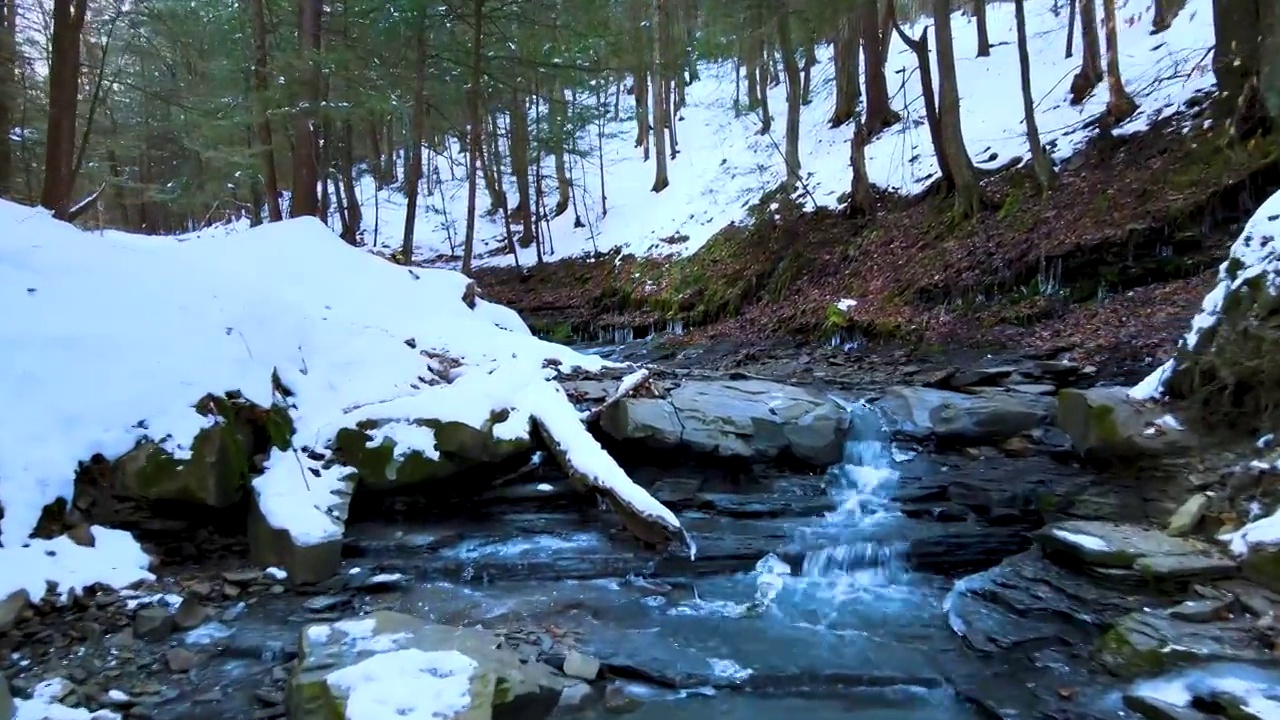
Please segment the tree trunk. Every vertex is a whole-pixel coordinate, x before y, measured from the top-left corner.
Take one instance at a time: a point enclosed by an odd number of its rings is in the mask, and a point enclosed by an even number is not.
[[[990,43],[986,9],[986,0],[973,0],[973,8],[977,30],[977,57],[987,57],[991,55],[991,47]]]
[[[472,43],[470,84],[467,89],[469,130],[468,175],[468,203],[461,272],[465,275],[471,275],[477,222],[476,207],[478,164],[479,155],[482,151],[482,135],[481,85],[483,78],[483,29],[485,0],[473,0],[473,9],[472,20],[474,24]]]
[[[654,108],[655,178],[651,191],[657,194],[669,186],[667,170],[666,141],[664,126],[666,119],[665,101],[662,83],[665,71],[661,43],[661,27],[663,23],[663,0],[653,0],[651,31],[653,35],[652,95]]]
[[[648,161],[650,153],[650,129],[648,81],[648,71],[640,68],[634,75],[634,95],[635,99],[637,128],[636,147],[643,149],[643,160]]]
[[[851,140],[851,165],[852,169],[850,205],[850,209],[865,215],[874,213],[875,199],[868,172],[866,153],[867,136],[862,121],[860,113],[855,112],[853,119],[854,125]]]
[[[747,110],[752,113],[760,107],[761,89],[759,81],[759,58],[757,50],[757,40],[753,35],[744,44],[745,49],[743,61],[746,77],[747,101]]]
[[[895,29],[899,36],[916,56],[921,78],[922,96],[926,114],[926,119],[940,175],[946,188],[953,188],[955,184],[954,178],[945,149],[931,68],[927,28],[921,32],[919,39],[913,40],[895,23]]]
[[[1173,21],[1185,6],[1186,0],[1155,0],[1152,24],[1154,33],[1160,33],[1170,28]]]
[[[817,60],[815,47],[816,43],[816,39],[810,36],[805,44],[804,53],[804,63],[802,67],[803,77],[801,95],[801,101],[802,105],[808,105],[811,101],[812,71],[817,64]]]
[[[300,56],[304,59],[299,85],[301,89],[301,107],[294,112],[295,142],[293,157],[293,192],[290,207],[290,217],[314,216],[322,217],[322,209],[317,192],[319,180],[318,148],[319,114],[321,103],[321,82],[320,53],[322,0],[298,0],[298,28]]]
[[[1068,31],[1066,39],[1065,53],[1064,58],[1068,59],[1073,56],[1073,44],[1077,19],[1077,15],[1076,11],[1077,5],[1076,0],[1067,0],[1069,6],[1068,17]]]
[[[351,121],[347,119],[344,123],[343,132],[343,141],[339,150],[339,169],[344,193],[347,199],[346,208],[347,227],[350,237],[345,238],[352,244],[356,244],[359,240],[359,236],[363,221],[362,210],[356,188],[354,151],[355,133]]]
[[[1047,191],[1054,185],[1056,178],[1052,163],[1041,142],[1035,113],[1031,79],[1031,68],[1028,46],[1024,0],[1014,0],[1016,29],[1020,69],[1021,86],[1027,137],[1034,171],[1043,191]]]
[[[858,102],[860,98],[860,85],[859,52],[860,40],[857,30],[858,21],[856,15],[845,15],[839,20],[838,27],[833,45],[833,54],[835,78],[835,106],[830,123],[831,127],[839,127],[848,122],[858,111]]]
[[[0,0],[0,197],[8,197],[13,186],[13,150],[11,138],[16,109],[20,100],[17,75],[16,32],[16,0]]]
[[[558,217],[568,211],[572,199],[572,184],[568,176],[565,155],[565,139],[569,137],[567,103],[565,98],[563,84],[554,80],[548,102],[551,128],[556,139],[553,146],[553,159],[556,175],[558,198],[552,217]],[[657,131],[661,133],[660,126]]]
[[[1102,79],[1101,46],[1098,30],[1098,20],[1095,0],[1078,0],[1083,54],[1081,67],[1071,82],[1071,104],[1081,104]]]
[[[57,219],[66,219],[70,210],[76,142],[76,121],[78,110],[80,75],[80,43],[87,12],[87,0],[53,0],[53,25],[49,71],[49,111],[46,135],[45,174],[41,197],[41,205],[52,212]]]
[[[790,191],[798,185],[800,178],[799,136],[802,99],[802,79],[799,65],[797,61],[791,31],[790,12],[784,8],[777,19],[779,44],[785,74],[787,103],[784,156],[787,168],[785,185]]]
[[[982,197],[976,170],[967,151],[962,130],[957,75],[950,21],[951,0],[933,0],[935,22],[934,29],[939,74],[938,83],[938,113],[944,149],[954,180],[955,214],[958,218],[974,218],[981,209]]]
[[[862,38],[863,62],[865,68],[864,125],[869,138],[873,138],[883,130],[899,121],[901,116],[891,107],[885,70],[884,43],[878,29],[879,16],[876,0],[860,0],[860,34]]]
[[[1117,125],[1132,117],[1137,112],[1137,104],[1124,87],[1120,67],[1118,43],[1117,18],[1115,0],[1103,0],[1107,47],[1107,76],[1109,96],[1107,111],[1110,121]]]
[[[279,182],[274,154],[272,133],[267,106],[269,83],[268,73],[269,61],[267,46],[267,26],[264,7],[265,0],[248,0],[252,29],[253,66],[252,77],[254,124],[259,160],[262,166],[264,191],[269,222],[279,222],[283,217],[280,202]]]
[[[516,181],[518,197],[515,213],[521,219],[522,229],[518,242],[521,248],[530,248],[535,240],[533,221],[534,206],[530,194],[530,165],[529,161],[530,145],[527,99],[521,88],[517,87],[514,93],[511,110],[511,131],[510,148],[512,171]]]

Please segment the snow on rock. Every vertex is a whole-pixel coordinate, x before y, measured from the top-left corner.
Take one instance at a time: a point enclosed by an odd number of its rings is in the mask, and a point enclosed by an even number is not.
[[[1235,553],[1242,556],[1247,556],[1251,549],[1265,549],[1280,550],[1280,510],[1276,513],[1248,524],[1236,531],[1222,536],[1224,540],[1228,542]]]
[[[338,430],[366,418],[407,423],[393,430],[396,442],[434,454],[434,435],[410,424],[427,419],[476,427],[501,417],[490,430],[498,439],[528,439],[532,413],[577,419],[574,409],[553,379],[560,368],[599,369],[609,363],[533,337],[515,313],[475,297],[470,280],[455,271],[401,267],[349,246],[317,220],[309,218],[270,224],[241,233],[197,235],[181,239],[81,232],[40,210],[0,201],[0,347],[20,349],[0,356],[0,375],[12,380],[0,386],[0,467],[0,543],[8,551],[26,543],[44,507],[60,498],[71,499],[78,464],[99,452],[112,461],[144,441],[156,442],[177,459],[189,455],[193,438],[212,421],[193,407],[204,395],[235,391],[259,407],[287,406],[293,422],[292,447],[326,448]],[[342,529],[333,510],[352,473],[341,467],[325,467],[295,451],[276,449],[253,487],[259,510],[272,528],[289,532],[298,546],[328,542]],[[668,523],[675,519],[624,476],[609,478],[632,503]],[[102,565],[124,569],[146,566],[140,561]]]
[[[638,255],[692,254],[727,224],[746,220],[749,207],[784,179],[785,83],[768,89],[775,120],[771,134],[760,136],[758,113],[735,113],[735,65],[706,63],[699,68],[700,79],[686,89],[687,102],[678,117],[679,154],[668,162],[671,185],[658,195],[650,192],[654,169],[635,146],[634,99],[624,95],[618,120],[614,120],[608,91],[602,127],[589,126],[575,139],[579,153],[568,159],[575,182],[575,209],[550,221],[548,259],[615,250]],[[1151,35],[1150,2],[1130,3],[1117,30],[1126,86],[1139,104],[1138,114],[1116,130],[1119,135],[1140,131],[1179,109],[1188,98],[1213,87],[1214,76],[1205,52],[1214,46],[1211,0],[1189,0],[1167,31]],[[963,129],[969,153],[985,168],[1028,155],[1019,94],[1019,65],[1012,3],[991,3],[986,16],[993,45],[990,57],[977,58],[975,19],[958,10],[952,19]],[[1079,57],[1062,57],[1068,22],[1067,3],[1027,3],[1027,26],[1033,90],[1042,140],[1058,162],[1070,156],[1097,132],[1088,122],[1106,109],[1107,92],[1093,92],[1080,107],[1069,103],[1069,80],[1079,67]],[[894,107],[905,119],[877,136],[866,149],[869,173],[874,184],[909,194],[924,188],[939,175],[925,119],[916,56],[894,37],[885,65]],[[801,111],[800,149],[805,201],[831,207],[848,188],[851,126],[828,127],[836,96],[831,46],[820,46],[812,76],[812,102]],[[415,233],[419,258],[458,264],[467,198],[465,177],[452,178],[449,155],[433,159],[443,181],[433,196],[419,199]],[[405,220],[405,197],[394,190],[378,190],[367,176],[358,184],[366,223],[373,222],[366,237],[389,252],[399,247]],[[477,264],[511,265],[513,256],[497,251],[507,243],[500,221],[480,216],[477,220]],[[907,31],[915,38],[933,20],[926,18],[908,24]],[[602,216],[600,175],[602,167],[609,212]],[[521,265],[533,264],[534,249],[520,249]]]
[[[1158,368],[1130,390],[1130,397],[1140,400],[1158,399],[1165,394],[1178,371],[1186,366],[1193,355],[1201,355],[1212,351],[1217,334],[1216,330],[1223,318],[1224,306],[1229,296],[1246,289],[1246,285],[1257,286],[1256,294],[1263,292],[1271,296],[1280,295],[1280,242],[1275,241],[1280,232],[1280,193],[1275,193],[1257,209],[1232,247],[1227,260],[1220,267],[1218,284],[1205,296],[1201,307],[1179,344],[1177,355]],[[1250,305],[1242,309],[1247,312]]]
[[[29,700],[15,699],[17,712],[12,720],[120,720],[120,715],[107,709],[95,712],[63,705],[59,701],[66,697],[73,688],[70,684],[58,677],[40,683],[35,687]]]
[[[96,526],[91,529],[95,542],[93,547],[80,546],[64,535],[50,540],[35,539],[26,545],[15,544],[0,547],[0,600],[10,597],[13,593],[25,591],[30,600],[37,601],[45,595],[50,582],[65,599],[72,590],[81,591],[90,585],[101,584],[119,588],[155,578],[148,570],[151,560],[128,532]]]
[[[1126,705],[1134,705],[1133,699],[1149,698],[1176,708],[1190,708],[1195,698],[1209,699],[1227,707],[1226,716],[1257,718],[1261,720],[1280,720],[1280,675],[1273,670],[1240,664],[1218,663],[1136,683],[1126,697]]]
[[[405,649],[369,657],[354,665],[336,671],[327,678],[329,686],[347,697],[345,713],[346,720],[387,720],[394,717],[409,720],[432,720],[451,717],[470,707],[471,676],[477,665],[473,660],[457,651],[438,651],[430,652],[414,649]]]

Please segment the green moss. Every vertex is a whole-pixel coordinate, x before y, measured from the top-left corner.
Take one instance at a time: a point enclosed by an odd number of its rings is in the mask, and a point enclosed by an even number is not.
[[[1258,548],[1251,551],[1242,564],[1244,574],[1252,581],[1275,592],[1280,592],[1280,550]]]
[[[1141,650],[1134,646],[1121,628],[1115,627],[1106,632],[1099,640],[1094,651],[1095,659],[1115,675],[1126,678],[1161,674],[1167,667],[1167,654],[1156,648]]]
[[[272,447],[282,451],[291,449],[295,426],[288,407],[277,403],[265,411],[262,418],[264,427]]]

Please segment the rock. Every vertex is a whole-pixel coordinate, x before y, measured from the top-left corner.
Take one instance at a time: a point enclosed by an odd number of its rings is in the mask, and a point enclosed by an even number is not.
[[[1206,493],[1196,493],[1177,509],[1171,518],[1166,533],[1171,536],[1178,537],[1190,534],[1195,531],[1209,506],[1211,499]]]
[[[332,624],[312,624],[301,632],[299,661],[286,689],[287,716],[293,720],[344,717],[352,692],[351,678],[360,677],[359,692],[377,694],[381,683],[395,691],[396,707],[387,709],[390,714],[429,716],[454,720],[486,720],[492,716],[536,720],[547,717],[558,704],[565,682],[548,666],[535,662],[523,664],[515,651],[504,649],[499,634],[480,629],[433,625],[411,616],[386,611]],[[434,715],[438,708],[429,705],[449,696],[455,683],[469,684],[469,704]],[[412,685],[417,691],[412,695],[404,694],[402,688]]]
[[[1219,553],[1217,548],[1195,540],[1172,537],[1152,529],[1103,521],[1066,521],[1053,524],[1036,533],[1036,540],[1051,559],[1058,559],[1068,564],[1129,571],[1135,576],[1154,581],[1171,581],[1184,582],[1228,576],[1238,571],[1235,562]],[[1123,573],[1112,576],[1122,577]]]
[[[162,607],[151,607],[141,609],[135,614],[132,627],[134,637],[139,640],[147,642],[159,642],[165,640],[172,634],[174,627],[174,622],[173,618],[167,609]]]
[[[576,651],[570,651],[566,656],[563,667],[563,672],[569,676],[589,681],[595,680],[599,674],[601,666],[599,660]]]
[[[1121,699],[1126,708],[1148,720],[1210,720],[1210,717],[1196,710],[1175,705],[1159,698],[1136,694],[1125,694]]]
[[[1034,451],[1032,444],[1026,437],[1020,436],[1016,436],[1005,441],[1001,446],[1002,451],[1009,457],[1029,457]]]
[[[195,668],[200,662],[200,657],[196,654],[183,648],[173,648],[165,652],[165,661],[170,671],[177,673],[182,673],[187,672]]]
[[[68,539],[80,546],[90,548],[95,546],[96,542],[92,529],[88,524],[81,524],[70,527],[65,533]]]
[[[369,419],[358,422],[355,427],[341,429],[335,435],[334,448],[342,453],[344,462],[358,471],[362,483],[376,490],[399,489],[448,477],[473,467],[503,461],[530,449],[531,443],[527,426],[519,433],[509,433],[510,427],[495,430],[510,418],[509,410],[494,411],[477,429],[461,422],[432,419],[403,420]],[[399,448],[391,431],[396,425],[405,426],[418,435],[429,433],[435,444],[434,448]]]
[[[1204,623],[1227,618],[1234,603],[1233,599],[1202,599],[1186,601],[1167,610],[1168,615],[1175,619],[1190,622]]]
[[[255,569],[243,569],[223,572],[222,577],[226,582],[242,586],[251,584],[263,578],[263,572]]]
[[[174,627],[179,630],[189,630],[199,626],[207,619],[211,611],[192,596],[188,596],[182,600],[173,616]]]
[[[30,597],[25,589],[19,589],[0,600],[0,634],[7,633],[12,629],[23,612],[30,605]]]
[[[16,706],[10,691],[8,681],[2,676],[0,676],[0,720],[10,720],[16,716]]]
[[[643,707],[644,701],[634,694],[627,692],[626,688],[618,685],[611,685],[606,688],[602,702],[604,710],[610,714],[616,715],[627,714],[637,711]]]
[[[1070,436],[1077,453],[1086,458],[1104,460],[1120,458],[1129,459],[1146,456],[1164,456],[1183,453],[1195,447],[1194,437],[1189,431],[1175,429],[1158,422],[1164,415],[1163,410],[1138,404],[1128,399],[1127,388],[1101,386],[1087,389],[1065,389],[1058,394],[1056,424]]]
[[[220,508],[231,506],[243,497],[251,470],[254,432],[246,418],[251,416],[260,418],[277,446],[286,448],[292,435],[292,422],[285,408],[264,409],[240,399],[232,400],[208,396],[197,405],[198,411],[212,418],[212,424],[198,432],[191,443],[188,457],[178,459],[154,441],[144,441],[115,461],[111,470],[111,491],[117,496],[150,501],[182,501]]]
[[[1249,624],[1240,620],[1211,623],[1189,623],[1157,611],[1139,611],[1121,618],[1099,641],[1095,649],[1095,657],[1110,673],[1127,678],[1160,674],[1187,665],[1217,661],[1252,662],[1267,661],[1272,655],[1258,643]]]
[[[967,394],[930,388],[904,387],[889,388],[875,404],[886,416],[895,435],[915,440],[935,440],[946,444],[965,445],[981,445],[996,444],[1046,424],[1053,415],[1054,399],[1000,390],[988,390],[978,394]]]
[[[345,596],[333,595],[325,595],[311,598],[303,603],[303,608],[309,612],[320,613],[332,611],[336,610],[351,603],[351,598]]]
[[[1241,564],[1245,577],[1263,587],[1275,592],[1280,592],[1280,545],[1272,544],[1251,543],[1247,554],[1243,557]]]
[[[354,471],[342,478],[343,488],[334,494],[332,503],[327,510],[328,519],[333,523],[334,531],[322,540],[314,537],[294,538],[288,530],[274,527],[269,523],[259,504],[257,493],[253,493],[248,524],[248,534],[251,562],[264,567],[279,567],[286,571],[289,579],[296,584],[315,584],[325,581],[335,574],[341,562],[342,537],[357,476]]]
[[[1005,386],[1011,391],[1034,395],[1048,396],[1056,394],[1058,390],[1057,386],[1050,384],[1041,384],[1028,383],[1024,384],[1014,384]]]
[[[614,439],[638,442],[664,450],[683,447],[698,453],[766,462],[787,453],[809,464],[826,467],[840,461],[848,413],[833,400],[806,389],[760,380],[726,380],[722,381],[688,381],[672,390],[666,398],[625,398],[609,407],[601,416],[601,428]]]

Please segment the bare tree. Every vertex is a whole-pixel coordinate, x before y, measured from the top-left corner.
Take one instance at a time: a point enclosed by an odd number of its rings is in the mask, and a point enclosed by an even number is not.
[[[959,94],[951,24],[951,0],[933,0],[935,41],[937,46],[938,82],[938,112],[943,146],[954,184],[955,213],[957,217],[967,218],[976,216],[981,209],[982,195],[977,172],[965,146],[961,123]]]
[[[301,90],[300,107],[294,113],[293,191],[290,206],[290,217],[313,216],[321,217],[323,210],[317,191],[319,180],[319,162],[317,150],[319,139],[319,115],[322,94],[320,54],[321,46],[321,17],[323,0],[298,0],[298,33],[300,56],[304,59],[299,86]]]
[[[269,61],[267,45],[267,26],[263,0],[247,0],[252,29],[252,46],[253,66],[252,85],[255,135],[263,174],[263,182],[269,222],[278,222],[283,218],[280,202],[279,181],[274,153],[272,131],[268,115],[267,98],[269,83],[268,73]]]
[[[1078,0],[1083,54],[1081,67],[1071,82],[1071,104],[1081,104],[1102,79],[1101,46],[1098,30],[1096,0]]]
[[[46,138],[45,173],[40,204],[60,219],[68,219],[73,189],[76,140],[76,121],[78,110],[81,65],[80,59],[81,38],[87,14],[87,0],[54,0],[49,76],[49,109]]]
[[[483,152],[482,139],[482,124],[483,118],[481,97],[483,74],[483,25],[485,17],[485,0],[473,0],[471,20],[473,24],[470,76],[467,91],[469,131],[468,136],[468,200],[461,273],[471,275],[477,221],[477,191],[479,154]]]
[[[654,106],[654,153],[656,162],[655,175],[652,192],[659,193],[670,184],[667,172],[666,137],[664,131],[666,119],[665,94],[663,88],[663,78],[666,70],[663,66],[663,54],[661,44],[661,30],[663,22],[664,0],[653,0],[651,31],[653,35],[653,49],[652,86],[651,92]]]
[[[977,57],[987,57],[991,55],[991,49],[986,9],[986,0],[973,0],[973,9],[977,32]]]
[[[1137,110],[1137,104],[1125,88],[1121,75],[1118,44],[1117,19],[1115,0],[1103,0],[1107,43],[1107,76],[1109,96],[1107,110],[1108,116],[1112,123],[1119,124],[1133,116]]]
[[[779,43],[785,73],[787,107],[784,157],[787,168],[786,185],[789,189],[794,188],[800,181],[800,164],[799,147],[800,119],[802,99],[802,80],[799,65],[797,61],[791,30],[790,8],[784,6],[777,19]]]
[[[1021,80],[1021,87],[1027,136],[1034,170],[1042,189],[1047,191],[1054,185],[1056,178],[1052,163],[1041,142],[1035,114],[1031,80],[1031,66],[1029,56],[1026,26],[1025,0],[1014,0],[1017,38]]]

